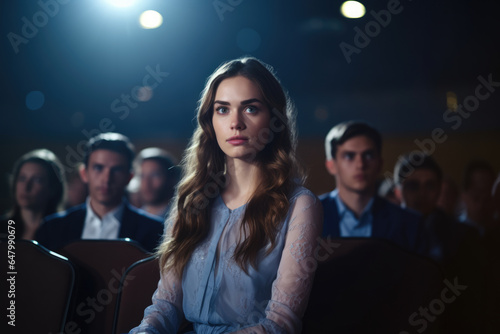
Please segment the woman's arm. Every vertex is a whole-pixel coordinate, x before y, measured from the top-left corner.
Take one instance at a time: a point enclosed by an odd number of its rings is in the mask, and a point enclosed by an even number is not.
[[[144,317],[139,326],[131,330],[128,334],[140,334],[144,333],[159,334],[176,334],[183,317],[182,306],[182,291],[181,282],[177,275],[173,275],[173,270],[166,274],[162,274],[157,289],[153,295],[152,300],[153,303],[144,310]]]
[[[173,269],[168,271],[162,270],[158,286],[152,297],[152,304],[145,309],[144,313],[144,317],[139,326],[131,330],[128,334],[140,334],[144,333],[159,334],[176,334],[183,318],[183,314],[182,303],[183,299],[182,282],[181,277]],[[165,223],[165,235],[171,235],[172,227],[171,218]]]
[[[302,325],[301,319],[306,309],[318,261],[314,256],[320,234],[323,221],[321,202],[311,193],[298,196],[293,206],[284,249],[278,270],[277,277],[273,283],[271,299],[266,307],[266,318],[255,326],[245,328],[235,333],[300,333]]]

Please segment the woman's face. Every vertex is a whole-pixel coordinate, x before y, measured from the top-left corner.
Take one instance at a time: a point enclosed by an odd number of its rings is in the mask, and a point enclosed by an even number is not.
[[[33,162],[26,162],[21,166],[15,185],[15,198],[18,205],[22,208],[36,210],[44,210],[48,203],[52,195],[52,192],[50,188],[48,174],[45,168],[40,164]]]
[[[227,157],[248,161],[252,161],[256,156],[272,138],[272,133],[269,128],[270,124],[270,110],[264,102],[263,96],[258,86],[252,81],[242,76],[238,76],[225,79],[220,83],[216,92],[214,101],[212,121],[218,144]]]

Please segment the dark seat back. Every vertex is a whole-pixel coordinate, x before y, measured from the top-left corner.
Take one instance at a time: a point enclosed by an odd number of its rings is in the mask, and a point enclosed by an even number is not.
[[[2,270],[0,276],[1,284],[7,289],[2,289],[2,303],[3,317],[0,328],[2,333],[63,333],[67,317],[75,281],[75,270],[67,258],[46,249],[35,241],[19,240],[11,241],[9,246],[9,240],[0,240],[2,256]],[[15,327],[7,323],[14,319]],[[14,316],[9,318],[5,312]],[[11,261],[9,266],[7,260]]]
[[[303,320],[303,333],[319,334],[324,333],[393,333],[416,332],[423,324],[410,324],[409,318],[415,312],[419,312],[419,307],[427,307],[432,300],[440,298],[443,287],[443,277],[439,268],[433,263],[419,256],[405,252],[397,246],[382,240],[362,238],[340,238],[329,241],[336,244],[332,253],[319,263],[307,310]],[[435,333],[442,319],[437,318],[432,322],[426,321],[425,333]],[[414,320],[423,318],[419,315]]]
[[[121,290],[119,294],[116,307],[114,328],[113,333],[118,334],[123,333],[127,333],[133,328],[139,325],[143,317],[144,309],[152,303],[152,296],[157,287],[160,275],[158,260],[155,256],[153,256],[139,261],[130,266],[125,273],[122,279]]]
[[[60,253],[67,257],[75,264],[78,276],[77,285],[77,292],[74,315],[72,320],[83,333],[100,334],[108,334],[112,332],[115,307],[121,279],[127,268],[134,263],[149,256],[147,252],[141,248],[138,243],[127,239],[121,240],[80,240],[69,244],[61,249]]]

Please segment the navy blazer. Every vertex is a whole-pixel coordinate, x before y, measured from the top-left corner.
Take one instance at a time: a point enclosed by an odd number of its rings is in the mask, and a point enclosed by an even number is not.
[[[56,251],[73,241],[80,240],[83,230],[87,208],[86,203],[69,209],[67,211],[59,213],[46,217],[37,232],[35,238],[38,242],[47,248]],[[133,207],[125,202],[118,238],[129,238],[138,242],[143,248],[149,252],[153,252],[159,243],[163,232],[163,222],[157,218],[147,214],[143,211]]]
[[[376,238],[384,239],[396,244],[408,251],[422,255],[426,255],[427,246],[424,227],[421,216],[418,214],[402,208],[380,197],[375,196],[372,208],[373,219],[372,226],[372,233],[371,237]],[[335,197],[339,195],[336,190],[319,196],[323,206],[324,212],[323,237],[340,238],[339,215]]]

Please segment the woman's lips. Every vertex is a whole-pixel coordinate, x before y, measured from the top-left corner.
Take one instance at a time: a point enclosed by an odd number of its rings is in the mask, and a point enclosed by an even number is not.
[[[246,143],[247,141],[248,143],[248,138],[243,136],[234,136],[227,139],[227,142],[233,145],[241,145]]]

